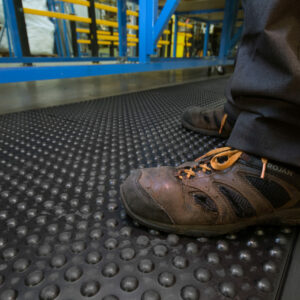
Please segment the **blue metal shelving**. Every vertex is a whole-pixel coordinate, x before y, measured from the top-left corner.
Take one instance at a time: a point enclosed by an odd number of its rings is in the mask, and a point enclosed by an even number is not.
[[[139,0],[139,26],[138,37],[139,57],[127,57],[126,0],[117,0],[118,14],[117,12],[119,44],[119,57],[93,57],[80,55],[73,57],[72,52],[69,48],[69,41],[67,37],[67,22],[63,20],[63,26],[64,38],[59,31],[57,20],[52,19],[56,26],[56,46],[58,57],[24,57],[22,50],[22,43],[18,30],[18,20],[15,7],[16,1],[4,0],[7,28],[13,49],[9,57],[0,58],[0,63],[22,63],[28,65],[19,67],[11,66],[0,67],[0,83],[79,77],[94,76],[126,73],[143,72],[205,66],[225,65],[232,64],[233,60],[229,58],[230,51],[238,41],[242,32],[242,26],[236,29],[235,25],[239,8],[239,0],[226,0],[225,9],[210,9],[188,12],[175,12],[180,0],[167,0],[162,8],[158,8],[158,0]],[[178,30],[177,20],[183,16],[187,16],[206,23],[206,28],[203,53],[205,57],[199,58],[175,58]],[[173,14],[174,16],[173,45],[172,58],[156,58],[156,45]],[[223,23],[219,57],[207,57],[210,24]],[[196,15],[209,13],[224,12],[224,20],[202,20]],[[51,10],[55,10],[55,4],[60,1],[49,0],[48,3]],[[66,52],[63,50],[62,37],[67,44]],[[43,66],[42,63],[53,63],[52,66]],[[86,62],[85,65],[73,64],[76,62]],[[68,65],[58,65],[62,62],[68,62]],[[107,61],[102,65],[95,62]],[[29,65],[38,63],[42,65]]]

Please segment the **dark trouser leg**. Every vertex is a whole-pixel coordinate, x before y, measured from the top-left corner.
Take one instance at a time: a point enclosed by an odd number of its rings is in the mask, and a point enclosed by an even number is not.
[[[237,119],[228,143],[229,146],[254,154],[271,159],[300,167],[300,0],[244,0],[245,16],[245,29],[237,59],[235,71],[230,82],[231,97],[229,97],[225,110]]]

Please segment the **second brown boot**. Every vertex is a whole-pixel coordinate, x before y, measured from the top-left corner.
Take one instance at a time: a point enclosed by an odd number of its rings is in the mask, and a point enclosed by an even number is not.
[[[216,136],[227,138],[229,137],[232,130],[232,126],[227,114],[225,113],[224,109],[224,105],[223,105],[213,109],[204,109],[200,106],[192,106],[187,108],[182,115],[182,124],[185,128],[201,133],[205,135]]]

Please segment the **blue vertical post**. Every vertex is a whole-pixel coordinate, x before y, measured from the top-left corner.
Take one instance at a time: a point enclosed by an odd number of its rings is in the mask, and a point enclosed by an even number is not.
[[[158,0],[139,0],[139,59],[140,63],[146,63],[150,61],[150,54],[152,54],[151,48],[153,48],[152,41],[154,26],[157,16],[158,4]]]
[[[146,21],[147,13],[146,9],[147,9],[146,1],[140,0],[139,1],[139,46],[139,62],[142,63],[146,63],[148,59],[147,55],[146,42],[146,36],[147,32]]]
[[[58,55],[60,56],[64,56],[63,50],[61,37],[59,28],[58,21],[56,18],[53,18],[51,19],[54,24],[55,28],[55,38],[57,50]],[[48,6],[50,11],[56,12],[54,0],[48,0]]]
[[[68,57],[72,56],[70,54],[69,44],[67,28],[66,24],[66,20],[62,20],[63,24],[63,29],[64,41],[66,52],[66,56]],[[64,4],[63,2],[60,2],[60,6],[62,14],[63,13],[65,13]]]
[[[205,32],[204,41],[203,56],[205,57],[207,56],[208,44],[209,38],[210,26],[210,22],[206,22],[206,27]]]
[[[127,19],[126,12],[126,0],[119,0],[117,1],[118,13],[118,22],[119,42],[119,57],[123,57],[123,58],[127,56],[127,28],[126,23]]]
[[[173,46],[173,56],[175,59],[177,52],[177,43],[178,27],[178,18],[176,14],[174,16],[174,31]]]
[[[181,0],[167,0],[162,10],[161,11],[159,16],[156,21],[154,25],[152,41],[152,45],[155,46],[157,43],[159,38],[163,32],[164,29],[168,23],[172,15],[175,11],[180,1]]]
[[[158,0],[139,0],[140,13],[139,16],[139,51],[139,58],[141,63],[149,62],[150,58],[150,55],[154,54],[157,42],[167,24],[179,3],[181,0],[167,0],[163,8],[160,13],[159,17],[157,17],[158,9]]]
[[[222,31],[220,49],[219,54],[219,58],[222,59],[226,57],[228,50],[230,46],[230,42],[234,26],[239,5],[239,1],[237,0],[226,0],[224,12],[224,18]]]
[[[5,14],[5,18],[7,21],[9,32],[12,41],[14,56],[17,57],[23,57],[21,43],[18,29],[17,20],[13,1],[9,0],[3,0],[6,9],[4,10]]]
[[[11,47],[11,43],[10,32],[8,26],[7,16],[8,16],[6,5],[6,1],[3,2],[3,7],[5,18],[5,22],[3,30],[3,35],[6,30],[7,41],[8,41],[9,56],[11,57],[13,56]]]

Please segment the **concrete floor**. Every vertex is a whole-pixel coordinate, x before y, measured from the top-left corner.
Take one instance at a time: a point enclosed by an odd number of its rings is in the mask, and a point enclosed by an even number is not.
[[[77,78],[71,79],[27,82],[4,84],[0,84],[0,93],[1,97],[0,106],[0,114],[27,110],[83,101],[111,96],[149,89],[178,84],[186,82],[202,80],[207,79],[207,68],[194,69],[178,70],[155,72],[115,75],[96,77]],[[219,75],[214,75],[209,78],[220,77]],[[228,68],[228,73],[232,70]]]

